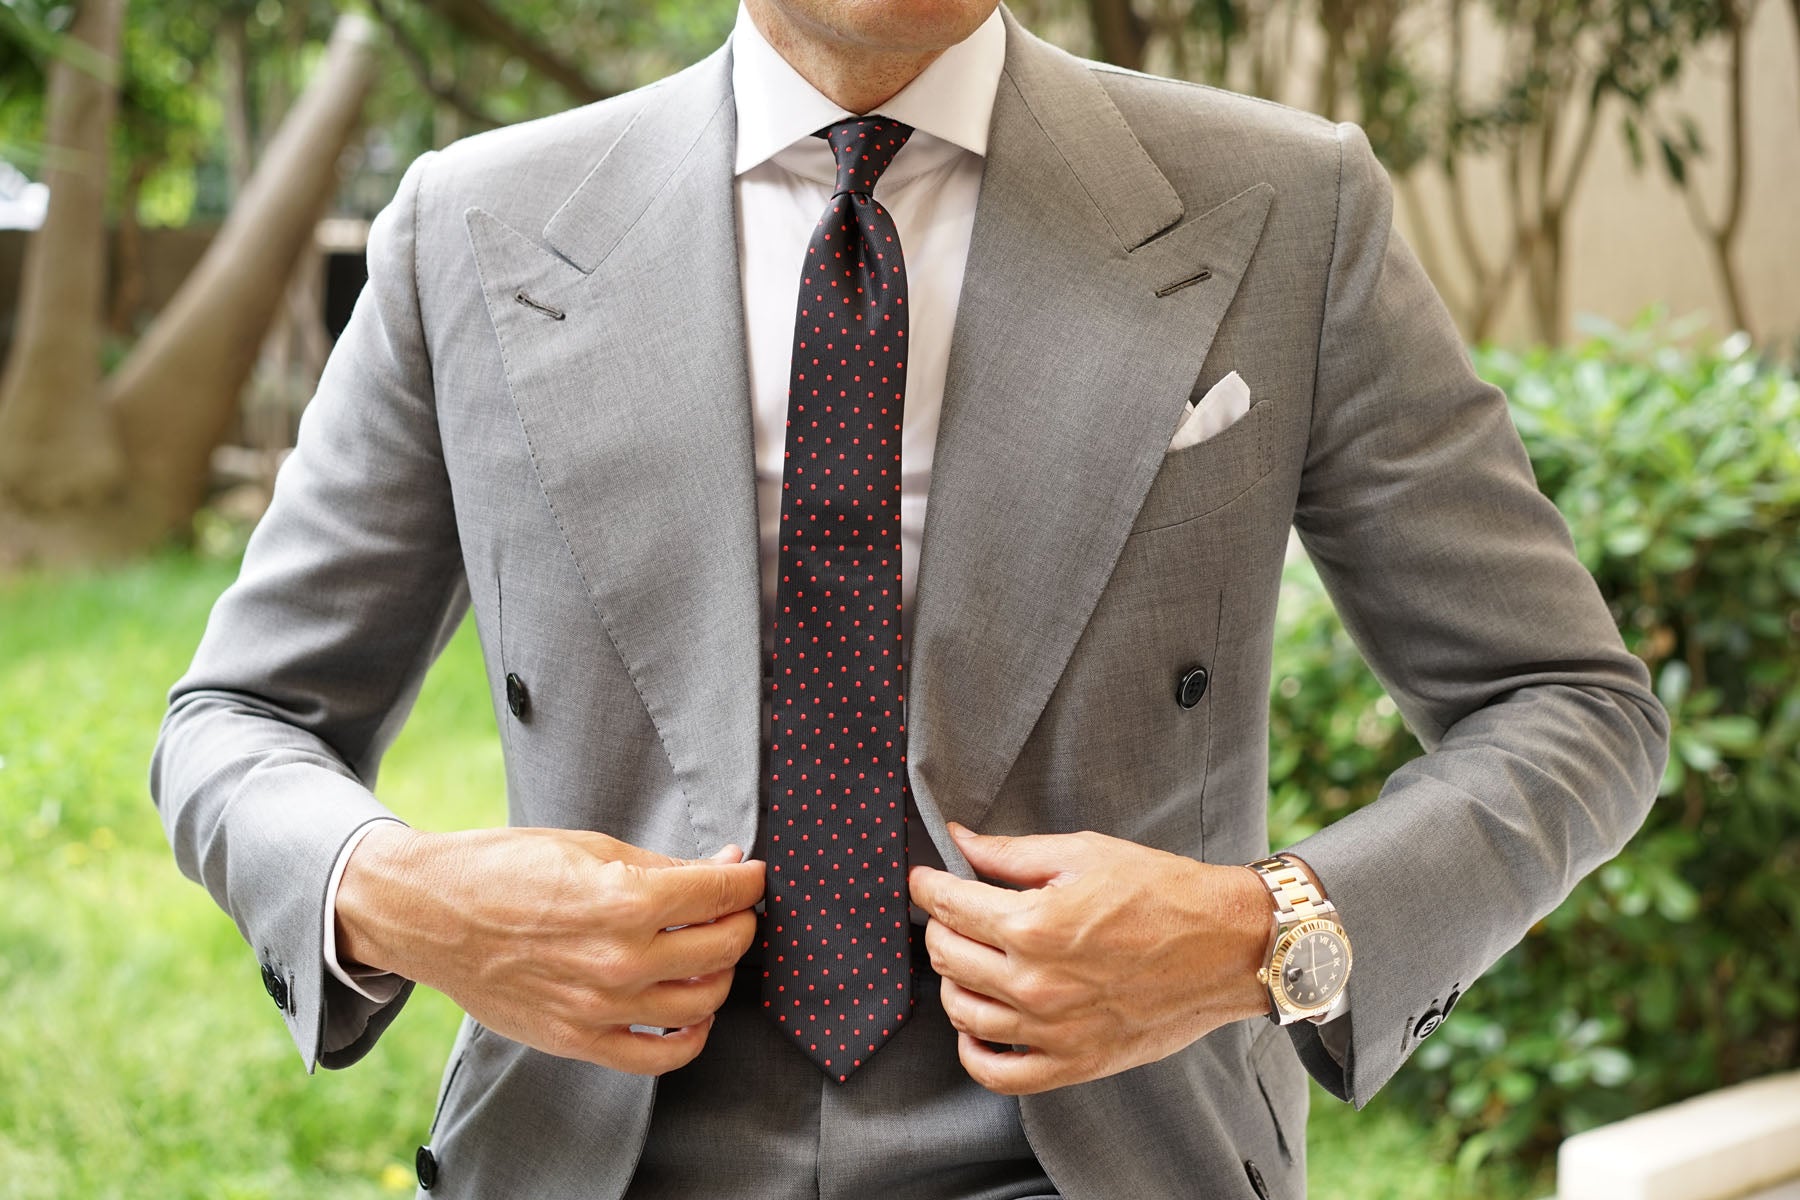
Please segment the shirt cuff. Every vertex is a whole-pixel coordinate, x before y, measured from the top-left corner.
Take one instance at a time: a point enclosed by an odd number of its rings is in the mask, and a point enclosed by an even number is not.
[[[1339,1013],[1330,1020],[1319,1024],[1317,1028],[1321,1044],[1329,1056],[1341,1067],[1347,1062],[1351,1029],[1349,1020],[1350,1002],[1347,995]]]
[[[349,859],[366,835],[381,823],[405,824],[390,818],[377,818],[366,823],[354,832],[342,847],[331,874],[324,905],[323,952],[324,962],[330,975],[359,995],[378,1004],[386,1004],[397,996],[406,981],[402,976],[353,963],[346,967],[340,963],[335,936],[335,919],[338,890]]]

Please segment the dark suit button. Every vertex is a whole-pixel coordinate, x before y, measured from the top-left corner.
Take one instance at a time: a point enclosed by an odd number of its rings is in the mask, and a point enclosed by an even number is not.
[[[1444,1016],[1447,1018],[1452,1012],[1461,995],[1460,989],[1453,987],[1444,1005]]]
[[[438,1167],[434,1156],[429,1146],[419,1146],[415,1158],[415,1165],[418,1182],[421,1188],[428,1191],[434,1186],[438,1176]]]
[[[530,698],[527,688],[517,674],[509,673],[506,677],[507,708],[515,718],[523,720],[530,710]]]
[[[1414,1034],[1415,1038],[1422,1039],[1428,1036],[1442,1024],[1444,1014],[1435,1008],[1430,1010],[1420,1019],[1415,1027]]]
[[[1184,709],[1192,709],[1198,704],[1206,692],[1209,682],[1209,674],[1203,666],[1194,666],[1182,674],[1179,681],[1176,696],[1178,704]]]
[[[288,986],[279,973],[271,965],[264,963],[261,968],[262,979],[266,992],[282,1011],[291,1012],[289,1001],[290,997]]]
[[[1263,1177],[1257,1165],[1251,1160],[1244,1160],[1244,1166],[1247,1177],[1257,1196],[1262,1200],[1269,1200],[1270,1194]]]

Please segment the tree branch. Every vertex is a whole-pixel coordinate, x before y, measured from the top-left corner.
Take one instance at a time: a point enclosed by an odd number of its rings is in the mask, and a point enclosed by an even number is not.
[[[592,82],[579,67],[565,59],[492,7],[488,0],[424,0],[425,5],[469,36],[505,49],[545,77],[559,84],[581,103],[588,103],[608,98],[613,92]]]
[[[423,89],[429,94],[472,120],[489,128],[501,126],[509,123],[484,109],[480,102],[453,85],[439,82],[426,53],[385,0],[367,0],[372,12],[388,31],[396,48]]]

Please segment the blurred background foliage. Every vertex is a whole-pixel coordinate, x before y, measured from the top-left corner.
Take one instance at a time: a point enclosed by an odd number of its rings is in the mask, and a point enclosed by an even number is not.
[[[1630,647],[1646,661],[1673,720],[1673,754],[1650,818],[1623,853],[1591,876],[1476,984],[1386,1091],[1424,1121],[1442,1118],[1459,1132],[1461,1163],[1472,1169],[1492,1155],[1541,1162],[1570,1133],[1771,1071],[1800,1067],[1800,966],[1791,932],[1800,924],[1800,479],[1800,382],[1791,370],[1758,360],[1742,338],[1691,346],[1679,329],[1649,318],[1631,330],[1601,330],[1567,351],[1478,351],[1481,374],[1506,390],[1542,489],[1558,504]],[[1272,819],[1276,844],[1287,844],[1375,798],[1384,779],[1419,748],[1347,639],[1310,567],[1298,560],[1289,569],[1275,657],[1271,759]]]
[[[731,27],[736,0],[504,0],[369,0],[357,5],[322,0],[184,0],[180,4],[137,1],[126,11],[119,118],[114,131],[114,206],[135,202],[138,219],[148,227],[222,219],[254,161],[310,75],[339,14],[360,10],[386,28],[389,65],[364,110],[368,136],[345,157],[339,209],[371,216],[385,204],[401,171],[417,154],[482,129],[543,115],[650,82],[694,61],[717,46]],[[0,0],[0,155],[37,176],[42,165],[46,73],[59,56],[75,52],[64,38],[75,8],[64,0]]]

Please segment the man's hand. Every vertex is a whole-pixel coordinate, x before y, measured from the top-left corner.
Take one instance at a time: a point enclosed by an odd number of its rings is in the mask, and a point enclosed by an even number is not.
[[[540,1050],[638,1074],[661,1074],[697,1057],[731,984],[733,967],[751,943],[756,928],[752,908],[764,891],[764,866],[730,845],[709,860],[677,861],[592,832],[548,829],[500,829],[447,834],[421,833],[395,824],[371,831],[349,859],[338,892],[336,933],[341,956],[427,984],[448,995],[485,1027]],[[632,1032],[631,1025],[656,1026],[667,1034]]]
[[[1271,904],[1267,890],[1250,870],[1206,864],[1097,833],[1012,837],[981,836],[953,823],[948,828],[977,873],[1025,888],[1016,892],[919,866],[909,874],[912,900],[931,915],[925,936],[933,967],[942,977],[942,1003],[959,1036],[959,1057],[973,1079],[998,1094],[1025,1094],[1092,1080],[1166,1057],[1224,1023],[1267,1013],[1267,995],[1256,979],[1270,927]],[[995,1050],[985,1043],[1029,1047],[1023,1051]]]

